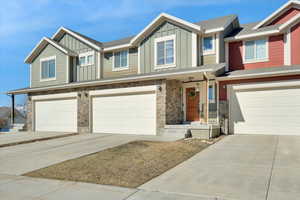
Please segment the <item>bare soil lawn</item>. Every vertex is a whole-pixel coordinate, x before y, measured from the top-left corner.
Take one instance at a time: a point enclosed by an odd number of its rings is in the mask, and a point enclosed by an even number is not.
[[[189,139],[187,140],[181,140],[173,142],[134,141],[123,145],[102,151],[75,159],[67,161],[28,173],[24,174],[26,176],[75,181],[118,186],[133,188],[137,187],[181,163],[207,147],[211,144],[197,139]]]

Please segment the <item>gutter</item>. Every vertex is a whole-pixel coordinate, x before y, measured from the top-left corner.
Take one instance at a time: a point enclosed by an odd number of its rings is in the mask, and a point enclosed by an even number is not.
[[[220,81],[237,80],[244,79],[261,78],[269,77],[280,76],[294,75],[298,75],[300,74],[300,70],[287,70],[285,71],[278,72],[262,73],[249,74],[241,75],[236,75],[230,76],[230,75],[226,77],[216,77],[216,80]]]

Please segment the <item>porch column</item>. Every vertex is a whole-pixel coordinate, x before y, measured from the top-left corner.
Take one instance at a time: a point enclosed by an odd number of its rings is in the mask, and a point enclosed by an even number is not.
[[[15,96],[13,93],[11,96],[11,124],[12,126],[15,122],[15,111],[14,113],[15,109]]]
[[[205,95],[204,102],[205,105],[204,108],[205,106],[204,111],[204,122],[208,123],[209,121],[209,103],[208,96],[209,84],[209,80],[205,72],[204,76],[204,80],[205,82],[204,87],[204,91]]]

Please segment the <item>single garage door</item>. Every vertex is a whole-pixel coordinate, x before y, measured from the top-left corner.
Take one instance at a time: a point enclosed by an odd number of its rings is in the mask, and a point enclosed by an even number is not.
[[[156,95],[154,91],[149,92],[118,94],[102,96],[96,96],[92,98],[93,132],[98,133],[130,134],[151,135],[156,135]]]
[[[58,100],[51,100],[35,101],[35,130],[38,131],[62,132],[77,132],[77,99],[62,99]]]
[[[236,90],[232,87],[230,94],[230,132],[236,134],[249,134],[282,135],[300,135],[300,89],[298,86],[288,87],[270,87],[264,88],[262,84],[262,88],[242,89],[237,88]]]

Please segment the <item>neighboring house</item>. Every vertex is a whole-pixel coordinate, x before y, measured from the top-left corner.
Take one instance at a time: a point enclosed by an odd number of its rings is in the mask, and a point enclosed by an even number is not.
[[[12,123],[11,116],[11,108],[9,107],[0,107],[0,131],[8,131],[12,126],[11,121]],[[18,124],[24,124],[26,123],[26,119],[24,115],[16,109],[14,110],[15,114],[15,123]]]
[[[221,126],[224,133],[237,134],[291,134],[300,135],[300,58],[297,54],[300,50],[300,1],[290,1],[261,22],[240,25],[237,16],[233,15],[192,23],[167,14],[161,14],[135,36],[109,42],[100,42],[66,28],[62,27],[50,38],[45,37],[36,46],[24,61],[30,65],[30,87],[8,92],[12,95],[28,94],[28,107],[27,128],[33,131],[42,131],[94,133],[143,134],[155,135],[163,133],[168,127],[194,127],[206,130],[211,134],[211,130],[218,130]]]

